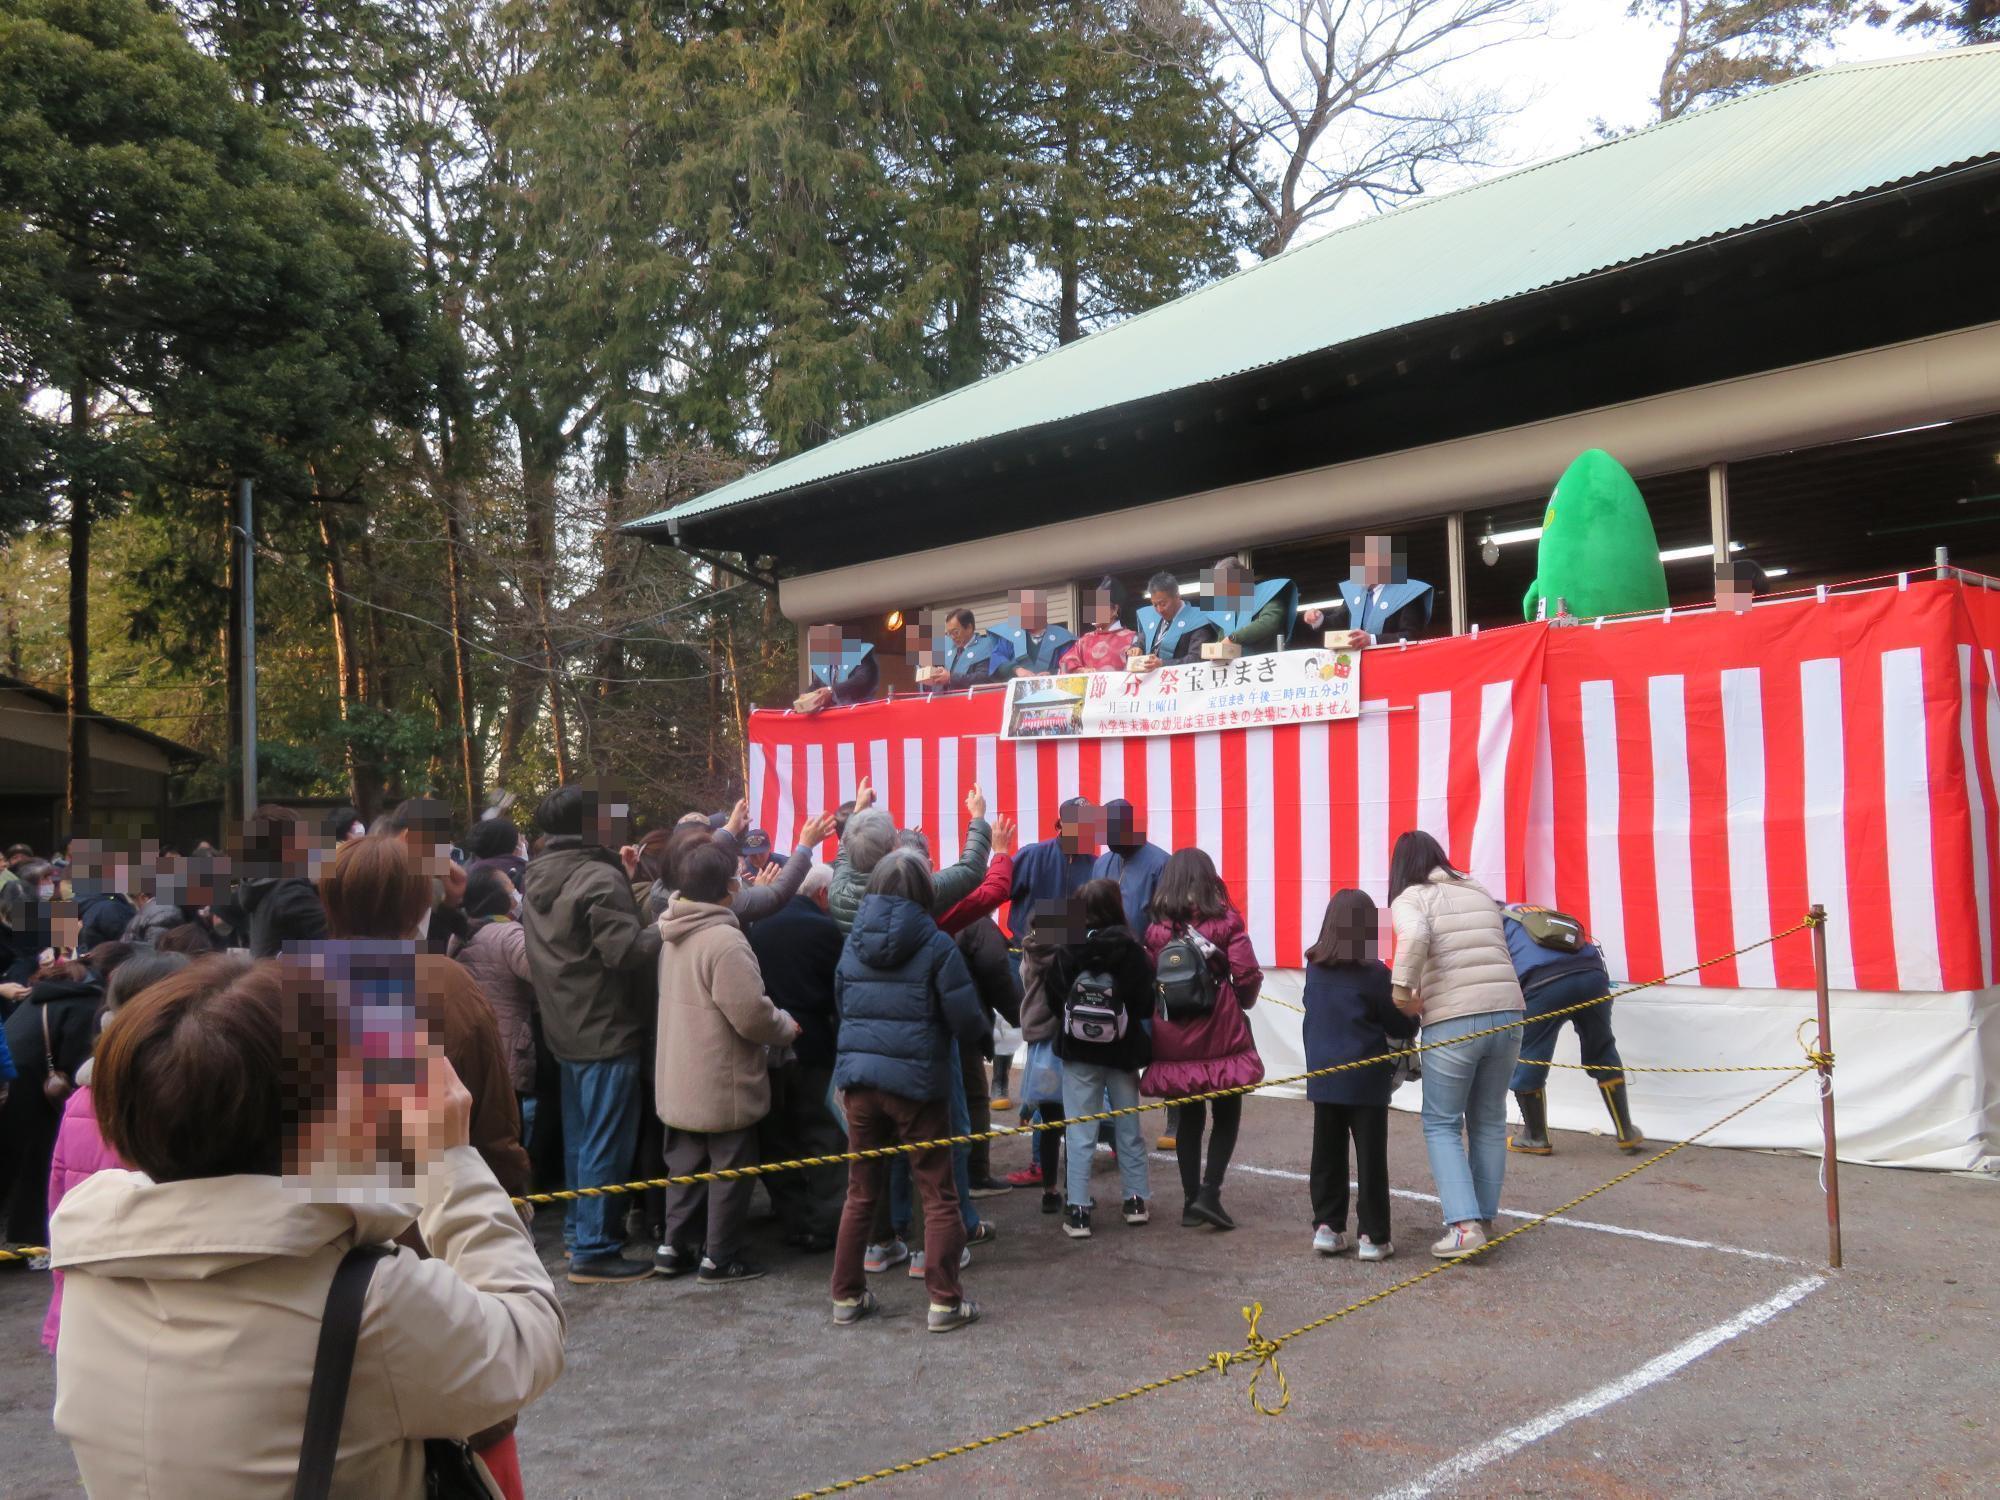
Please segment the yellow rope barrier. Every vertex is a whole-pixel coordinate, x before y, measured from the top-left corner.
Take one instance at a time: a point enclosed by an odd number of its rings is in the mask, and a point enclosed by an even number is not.
[[[1033,1135],[1042,1131],[1104,1121],[1213,1099],[1241,1096],[1264,1088],[1288,1086],[1357,1069],[1377,1066],[1521,1027],[1531,1022],[1525,1017],[1439,1042],[1423,1043],[1376,1056],[1248,1084],[1077,1116],[1054,1122],[1038,1121],[948,1137],[698,1173],[526,1195],[512,1199],[515,1204],[553,1204],[685,1185],[754,1178],[786,1171],[903,1156],[944,1146],[952,1147]],[[1723,962],[1813,927],[1816,920],[1811,915],[1792,927],[1660,977],[1614,990],[1608,994],[1533,1017],[1535,1021],[1560,1019]],[[1633,1069],[1629,1071],[1686,1072],[1737,1072],[1776,1071],[1775,1067]],[[44,1247],[25,1246],[0,1251],[0,1261],[24,1260],[48,1253]]]
[[[1211,1373],[1223,1373],[1239,1362],[1257,1364],[1247,1396],[1254,1410],[1275,1417],[1290,1405],[1289,1386],[1276,1358],[1286,1344],[1467,1263],[1499,1245],[1557,1219],[1583,1203],[1627,1181],[1750,1110],[1813,1069],[1808,1065],[1795,1067],[1791,1075],[1705,1127],[1608,1180],[1486,1242],[1465,1256],[1444,1261],[1274,1338],[1262,1336],[1257,1327],[1264,1308],[1257,1302],[1242,1310],[1249,1328],[1244,1347],[1215,1353],[1198,1366],[1050,1416],[863,1475],[797,1494],[793,1500],[819,1500],[1010,1440]],[[1267,1369],[1276,1377],[1281,1394],[1275,1406],[1268,1406],[1258,1399],[1257,1383]]]
[[[578,1189],[550,1191],[515,1199],[516,1203],[548,1204],[669,1187],[754,1178],[779,1172],[901,1156],[945,1146],[953,1147],[1027,1136],[1076,1124],[1091,1124],[1214,1099],[1246,1095],[1263,1088],[1289,1086],[1353,1070],[1377,1066],[1529,1025],[1530,1018],[1524,1017],[1438,1042],[1422,1043],[1380,1055],[1246,1084],[1174,1098],[1144,1101],[1133,1106],[1073,1116],[1054,1122],[1037,1121],[978,1132],[798,1159]],[[1557,1020],[1717,964],[1813,927],[1815,921],[1810,916],[1793,927],[1649,981],[1629,985],[1605,995],[1535,1016],[1532,1021]],[[1700,1071],[1772,1071],[1767,1068],[1699,1070]]]

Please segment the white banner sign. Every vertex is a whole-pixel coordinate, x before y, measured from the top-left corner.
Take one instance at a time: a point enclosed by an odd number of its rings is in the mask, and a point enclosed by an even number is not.
[[[1150,673],[1087,673],[1016,678],[1008,683],[1002,734],[1009,739],[1066,739],[1157,735],[1242,728],[1356,717],[1360,702],[1360,652],[1321,649],[1165,666]]]

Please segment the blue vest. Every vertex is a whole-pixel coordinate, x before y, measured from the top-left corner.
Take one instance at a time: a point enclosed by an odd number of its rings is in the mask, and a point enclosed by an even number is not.
[[[990,631],[979,630],[964,648],[957,647],[948,636],[939,636],[934,643],[937,664],[946,669],[954,681],[964,681],[982,668],[990,665],[1003,667],[1012,659],[1013,651]]]
[[[1295,625],[1298,609],[1297,587],[1291,579],[1273,578],[1256,585],[1248,607],[1238,611],[1226,611],[1216,606],[1206,611],[1227,637],[1250,624],[1260,610],[1282,592],[1286,597],[1283,623],[1279,636],[1268,650],[1281,651],[1287,648]]]
[[[1423,618],[1427,624],[1431,616],[1433,589],[1428,583],[1413,579],[1383,585],[1379,603],[1372,606],[1368,603],[1369,588],[1349,581],[1340,583],[1341,595],[1346,605],[1348,618],[1346,628],[1379,634],[1387,622],[1399,611],[1419,600],[1423,603]]]
[[[1026,630],[1018,620],[1010,620],[992,629],[992,633],[1011,647],[1013,664],[1043,675],[1054,673],[1061,656],[1077,638],[1063,627],[1053,624],[1046,626],[1031,650]]]
[[[873,645],[865,642],[845,642],[842,647],[839,658],[833,665],[830,676],[819,666],[812,667],[813,680],[823,686],[835,687],[847,681],[861,665],[874,651]]]
[[[1207,625],[1222,629],[1219,620],[1184,600],[1158,641],[1154,640],[1154,632],[1160,628],[1160,615],[1150,604],[1141,606],[1137,613],[1138,646],[1143,654],[1157,655],[1164,658],[1172,655],[1181,638],[1191,631]]]

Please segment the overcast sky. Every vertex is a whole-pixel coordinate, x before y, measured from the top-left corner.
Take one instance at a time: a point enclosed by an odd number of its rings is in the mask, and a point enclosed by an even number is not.
[[[1507,90],[1527,103],[1501,130],[1501,166],[1451,180],[1435,179],[1432,192],[1454,188],[1501,171],[1562,155],[1597,140],[1594,121],[1627,128],[1651,123],[1655,117],[1652,103],[1671,37],[1669,29],[1627,17],[1623,0],[1553,0],[1555,24],[1547,36],[1511,44],[1466,62],[1474,77]],[[1915,53],[1936,45],[1927,39],[1858,24],[1850,27],[1822,62],[1845,62]],[[1302,231],[1305,240],[1374,210],[1358,201]]]
[[[1620,0],[1557,0],[1555,34],[1504,49],[1487,61],[1501,77],[1523,81],[1536,97],[1509,129],[1509,146],[1522,163],[1561,154],[1593,139],[1592,121],[1599,117],[1614,125],[1638,125],[1653,119],[1651,103],[1672,33],[1627,17]],[[1849,28],[1826,61],[1853,61],[1925,51],[1926,40],[1858,24]]]

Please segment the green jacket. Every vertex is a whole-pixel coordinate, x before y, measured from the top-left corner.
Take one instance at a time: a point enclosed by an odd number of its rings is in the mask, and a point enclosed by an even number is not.
[[[990,850],[990,827],[983,818],[969,824],[964,851],[958,863],[936,873],[934,916],[942,914],[976,889],[987,867]],[[850,930],[867,888],[868,878],[851,869],[844,840],[832,869],[832,878],[828,893],[828,910],[844,934]]]
[[[550,837],[543,852],[530,861],[522,877],[522,924],[529,967],[540,1008],[547,1046],[558,1059],[573,1062],[601,1061],[644,1053],[653,1021],[660,928],[642,917],[616,853],[569,836]]]

